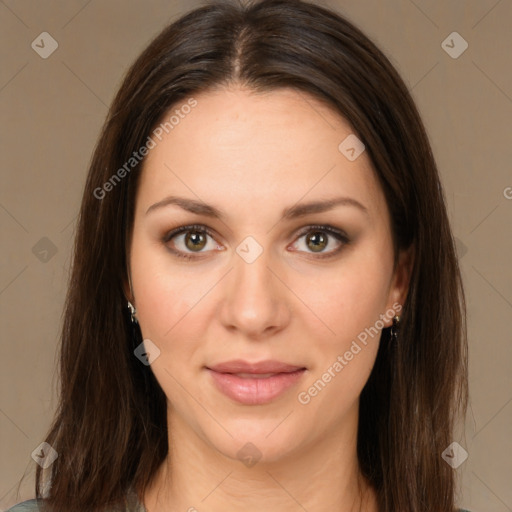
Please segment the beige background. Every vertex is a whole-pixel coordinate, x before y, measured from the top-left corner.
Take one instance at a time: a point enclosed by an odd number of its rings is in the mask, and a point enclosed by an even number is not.
[[[43,440],[56,404],[54,374],[57,342],[76,217],[88,164],[108,106],[127,66],[163,26],[199,3],[195,1],[107,1],[0,0],[0,89],[2,184],[0,194],[0,222],[3,251],[0,279],[0,324],[2,334],[0,384],[0,511],[33,495],[34,462],[30,454]],[[476,512],[512,512],[512,417],[511,340],[509,321],[512,315],[512,228],[512,150],[510,122],[512,111],[512,1],[504,0],[443,1],[439,0],[333,0],[325,4],[337,9],[362,28],[386,52],[409,85],[423,115],[441,171],[468,296],[471,404],[466,425],[466,437],[456,438],[470,456],[456,471],[461,476],[461,504]],[[59,43],[57,51],[44,60],[31,47],[31,43],[45,30]],[[467,50],[455,60],[440,45],[455,30],[470,44]],[[19,494],[17,484],[25,473]]]

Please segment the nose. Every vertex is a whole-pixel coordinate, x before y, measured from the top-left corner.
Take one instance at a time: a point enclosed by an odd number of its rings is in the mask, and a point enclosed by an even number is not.
[[[272,263],[268,250],[263,250],[262,254],[250,263],[245,260],[237,254],[233,255],[233,269],[229,274],[224,288],[219,317],[225,328],[232,331],[239,331],[244,337],[256,340],[265,338],[278,332],[286,327],[290,321],[290,297],[291,293],[285,284],[286,279]]]

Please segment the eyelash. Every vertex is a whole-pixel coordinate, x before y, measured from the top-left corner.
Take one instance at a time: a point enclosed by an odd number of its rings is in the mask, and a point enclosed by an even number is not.
[[[310,225],[305,228],[297,235],[297,240],[310,232],[317,231],[327,233],[343,243],[338,249],[324,254],[322,253],[317,253],[314,257],[317,259],[324,259],[333,257],[339,253],[350,241],[345,233],[329,225]],[[176,236],[184,232],[193,231],[204,233],[215,239],[214,234],[207,226],[193,224],[179,227],[169,232],[162,238],[162,242],[166,244]],[[178,257],[188,260],[198,259],[198,256],[192,255],[194,253],[183,253],[174,249],[169,249],[172,253]]]

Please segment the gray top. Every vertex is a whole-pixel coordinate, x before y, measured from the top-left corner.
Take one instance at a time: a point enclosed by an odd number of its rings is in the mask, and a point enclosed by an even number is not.
[[[40,512],[40,509],[38,505],[38,501],[42,501],[44,500],[30,499],[13,506],[5,512]],[[127,503],[125,508],[125,512],[146,512],[144,506],[139,502],[137,494],[133,490],[127,493],[126,499]],[[119,508],[115,511],[119,512]]]
[[[4,512],[40,512],[38,504],[38,500],[32,499],[20,503],[15,505],[6,511]],[[137,507],[138,508],[128,507],[124,510],[127,512],[146,512],[145,508],[138,502]]]

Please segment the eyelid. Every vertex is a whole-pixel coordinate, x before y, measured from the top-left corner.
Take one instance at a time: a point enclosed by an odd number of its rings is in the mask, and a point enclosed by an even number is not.
[[[333,235],[337,236],[342,239],[345,243],[349,243],[349,238],[347,234],[342,230],[334,227],[328,224],[311,224],[313,225],[308,225],[303,228],[297,235],[298,238],[312,231],[316,230],[320,231],[324,231]]]
[[[216,236],[212,230],[208,226],[200,224],[194,224],[190,225],[186,225],[180,226],[171,230],[164,235],[163,240],[164,242],[168,242],[172,238],[177,235],[183,232],[192,231],[196,230],[201,232],[205,232],[213,238]]]

